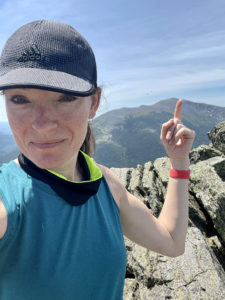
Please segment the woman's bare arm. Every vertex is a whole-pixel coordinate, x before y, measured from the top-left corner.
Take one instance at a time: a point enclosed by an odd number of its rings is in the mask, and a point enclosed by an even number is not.
[[[184,247],[187,224],[187,207],[188,199],[187,194],[183,194],[184,185],[187,185],[187,180],[181,182],[172,178],[170,180],[168,187],[167,197],[159,218],[154,217],[149,209],[138,199],[127,191],[113,172],[108,168],[100,166],[103,173],[108,183],[113,196],[120,209],[121,222],[124,235],[136,243],[148,249],[164,255],[174,257],[180,255],[184,252]]]
[[[165,255],[174,257],[180,255],[184,252],[186,235],[188,222],[188,179],[169,178],[167,193],[163,207],[159,217],[155,218],[147,207],[139,200],[127,191],[113,172],[103,166],[102,170],[107,180],[115,200],[120,208],[121,220],[124,234],[133,241],[149,249]],[[175,107],[174,118],[162,125],[161,136],[162,141],[170,159],[171,167],[178,170],[188,170],[190,165],[189,158],[189,152],[192,146],[195,134],[193,131],[185,127],[181,121],[181,112],[182,102],[180,99]]]

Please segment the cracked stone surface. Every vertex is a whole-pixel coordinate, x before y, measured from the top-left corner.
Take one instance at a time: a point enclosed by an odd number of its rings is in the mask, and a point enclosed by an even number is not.
[[[225,225],[225,183],[220,177],[217,173],[211,162],[205,161],[198,163],[192,167],[190,185],[190,189],[195,196],[210,216],[215,228],[218,232],[225,243],[225,229],[224,231]],[[221,163],[223,164],[223,160]]]
[[[210,146],[206,145],[200,145],[200,146],[194,149],[190,152],[190,160],[191,164],[197,163],[197,162],[206,160],[213,157],[220,156],[222,155],[222,152]]]
[[[171,258],[160,255],[147,250],[127,240],[125,244],[129,245],[128,258],[128,266],[133,272],[135,279],[130,279],[126,281],[124,293],[124,300],[133,299],[138,299],[142,300],[147,299],[194,299],[225,299],[225,276],[224,272],[213,253],[210,249],[200,231],[196,228],[190,227],[188,230],[185,253],[181,256],[176,258]],[[132,282],[132,289],[129,288]],[[130,294],[126,293],[129,289]]]

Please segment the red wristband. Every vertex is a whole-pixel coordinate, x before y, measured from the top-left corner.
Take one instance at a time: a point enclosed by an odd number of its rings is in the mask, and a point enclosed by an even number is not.
[[[190,179],[190,169],[188,170],[180,170],[170,169],[170,177],[181,179]]]

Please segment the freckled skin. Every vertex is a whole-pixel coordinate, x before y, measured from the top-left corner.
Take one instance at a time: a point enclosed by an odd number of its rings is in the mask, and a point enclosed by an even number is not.
[[[22,153],[26,156],[40,168],[51,169],[68,177],[74,176],[74,171],[76,163],[78,152],[85,138],[87,129],[88,119],[94,117],[98,107],[100,99],[100,93],[87,97],[76,97],[70,96],[50,91],[35,89],[11,89],[5,91],[6,109],[10,126],[17,144]]]

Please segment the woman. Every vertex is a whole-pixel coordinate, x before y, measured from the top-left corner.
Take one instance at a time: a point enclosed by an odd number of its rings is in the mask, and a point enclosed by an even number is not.
[[[2,166],[0,170],[0,300],[71,299],[117,299],[122,299],[123,288],[126,266],[126,255],[123,234],[135,242],[151,250],[173,257],[183,253],[188,220],[188,199],[189,155],[195,133],[181,123],[181,111],[182,101],[178,101],[173,118],[162,126],[161,139],[167,151],[171,164],[170,178],[165,202],[159,218],[155,218],[142,202],[127,192],[116,176],[108,168],[96,164],[89,156],[92,142],[88,120],[94,118],[100,102],[101,90],[97,85],[97,74],[94,54],[85,39],[74,29],[68,25],[51,21],[42,20],[27,24],[18,29],[8,40],[2,52],[0,70],[0,88],[5,96],[7,114],[10,126],[21,153],[18,158]]]

